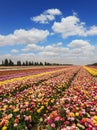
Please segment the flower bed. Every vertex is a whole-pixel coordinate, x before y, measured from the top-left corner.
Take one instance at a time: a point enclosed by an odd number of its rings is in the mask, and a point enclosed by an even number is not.
[[[47,68],[43,67],[45,68],[35,68],[31,69],[17,70],[10,70],[0,71],[0,81],[2,81],[15,78],[22,77],[35,74],[40,74],[40,73],[54,71],[59,70],[67,67],[57,67],[51,68]]]
[[[94,79],[87,71],[82,68],[78,73],[72,82],[69,88],[64,92],[64,96],[60,96],[60,98],[56,100],[56,101],[55,105],[51,107],[51,112],[47,114],[45,112],[45,118],[43,118],[43,121],[42,128],[45,128],[45,130],[97,130],[97,83]]]
[[[97,69],[89,67],[84,67],[92,76],[97,77]]]
[[[2,97],[2,98],[16,93],[17,92],[21,91],[30,87],[34,85],[34,84],[38,84],[45,80],[49,79],[49,78],[58,76],[59,75],[65,71],[67,70],[63,69],[61,70],[60,70],[48,72],[43,73],[35,75],[22,77],[23,78],[16,78],[8,80],[1,82],[1,84],[0,89],[1,87],[0,92],[0,97]]]
[[[33,130],[34,126],[36,126],[37,130],[41,126],[42,126],[42,130],[45,126],[44,124],[46,123],[45,119],[52,113],[54,109],[59,111],[58,109],[59,105],[58,103],[60,98],[64,96],[66,89],[70,89],[68,88],[70,84],[70,83],[77,72],[78,72],[79,68],[75,67],[71,67],[71,69],[67,69],[67,71],[65,70],[57,71],[55,75],[50,78],[48,78],[48,77],[52,75],[45,75],[44,78],[43,75],[38,78],[40,78],[39,81],[40,81],[41,78],[44,79],[47,77],[47,80],[44,80],[43,82],[36,82],[37,79],[36,79],[34,85],[30,76],[27,81],[25,78],[26,82],[26,85],[29,84],[29,87],[24,89],[21,91],[19,91],[16,89],[17,92],[14,94],[13,92],[10,96],[10,94],[6,97],[2,98],[1,96],[0,101],[0,129],[4,130],[8,129],[9,130]],[[13,84],[13,87],[16,87],[17,85],[18,84]],[[21,83],[20,85],[18,80],[18,83],[21,87]],[[55,127],[51,127],[52,130]],[[10,90],[9,93],[12,93],[10,92],[11,87],[9,90]],[[6,88],[8,87],[6,84]],[[61,74],[58,73],[61,72]],[[22,84],[23,86],[25,85],[23,84]],[[49,128],[50,127],[46,128],[49,129]],[[23,81],[24,82],[25,84],[25,81]],[[53,123],[52,126],[54,125]],[[56,75],[58,76],[55,76]]]

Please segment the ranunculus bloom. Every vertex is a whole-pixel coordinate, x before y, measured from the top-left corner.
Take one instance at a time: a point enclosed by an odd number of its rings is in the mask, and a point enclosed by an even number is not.
[[[53,124],[52,122],[51,127],[55,128],[56,126],[54,122]]]

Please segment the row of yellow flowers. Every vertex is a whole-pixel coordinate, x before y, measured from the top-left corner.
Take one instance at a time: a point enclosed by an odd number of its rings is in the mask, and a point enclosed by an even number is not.
[[[85,67],[87,66],[83,67],[92,75],[96,77],[97,75],[97,69],[96,69],[89,67]]]
[[[27,80],[31,78],[36,78],[41,77],[45,75],[51,74],[65,70],[66,69],[62,69],[60,70],[56,70],[48,72],[45,72],[38,74],[31,75],[17,78],[13,78],[8,80],[2,81],[0,81],[0,86],[6,84],[13,83],[11,82],[18,81]]]

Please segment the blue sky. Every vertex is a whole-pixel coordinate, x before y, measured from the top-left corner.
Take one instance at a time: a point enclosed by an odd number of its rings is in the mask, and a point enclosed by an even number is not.
[[[10,58],[14,61],[20,60],[24,61],[27,60],[44,61],[60,63],[64,63],[83,64],[87,64],[97,62],[97,22],[97,0],[56,0],[58,1],[52,0],[0,0],[0,62],[5,58]]]

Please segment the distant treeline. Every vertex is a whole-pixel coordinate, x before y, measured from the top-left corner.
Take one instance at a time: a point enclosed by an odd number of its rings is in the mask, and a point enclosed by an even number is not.
[[[89,64],[86,66],[97,66],[97,63],[92,63],[94,64]]]
[[[65,65],[69,66],[73,64],[61,64],[55,63],[43,62],[45,63],[41,62],[27,61],[27,60],[24,62],[22,62],[19,60],[15,63],[10,59],[5,58],[7,59],[3,60],[2,61],[1,66],[54,66]]]

